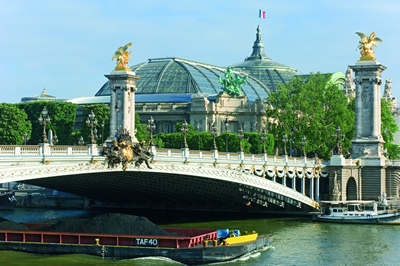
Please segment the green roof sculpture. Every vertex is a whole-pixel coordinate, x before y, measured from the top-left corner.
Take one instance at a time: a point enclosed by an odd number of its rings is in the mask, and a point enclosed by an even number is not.
[[[239,74],[234,74],[231,68],[229,66],[225,74],[225,79],[223,80],[219,75],[218,80],[221,85],[222,83],[222,90],[230,96],[239,96],[242,94],[241,85],[245,83],[246,83],[248,76],[240,77]]]

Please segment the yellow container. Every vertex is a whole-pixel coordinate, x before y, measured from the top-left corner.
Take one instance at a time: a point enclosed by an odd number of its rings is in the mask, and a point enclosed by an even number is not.
[[[225,239],[227,243],[227,245],[243,243],[248,242],[255,241],[257,239],[258,235],[258,233],[254,233],[256,234],[241,235],[243,236],[235,237],[230,237]]]

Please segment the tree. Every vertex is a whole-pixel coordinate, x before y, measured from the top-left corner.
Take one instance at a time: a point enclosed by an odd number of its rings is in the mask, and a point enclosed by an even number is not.
[[[391,105],[390,102],[386,101],[385,99],[381,99],[381,132],[383,139],[385,142],[384,147],[387,151],[387,157],[390,159],[399,159],[400,157],[400,149],[399,145],[392,143],[394,140],[394,133],[396,133],[399,129],[392,115],[392,113],[390,109]]]
[[[317,154],[321,157],[326,159],[330,158],[332,149],[335,144],[336,139],[332,137],[337,127],[341,127],[341,132],[345,134],[345,140],[342,147],[346,151],[350,148],[352,135],[348,134],[353,130],[355,117],[353,112],[348,108],[348,103],[346,98],[342,91],[338,89],[337,85],[330,82],[330,74],[324,75],[320,73],[312,74],[307,78],[296,76],[287,83],[279,85],[277,91],[270,94],[267,101],[273,106],[267,110],[267,116],[275,122],[269,124],[269,130],[274,136],[275,140],[275,144],[283,148],[282,138],[284,134],[288,134],[288,141],[292,139],[295,144],[295,148],[300,145],[302,137],[305,136],[307,140],[307,144],[305,147],[306,152],[310,154]],[[294,130],[294,134],[290,135],[292,127]]]
[[[35,145],[41,142],[43,130],[43,126],[39,124],[38,119],[43,108],[46,107],[48,114],[50,118],[50,124],[46,128],[47,130],[50,129],[57,135],[59,141],[58,144],[72,144],[70,138],[73,131],[73,127],[75,123],[75,120],[77,105],[69,102],[59,102],[37,101],[35,102],[30,102],[18,104],[19,109],[23,110],[27,113],[28,119],[32,124],[32,134],[30,139],[27,143]]]
[[[26,121],[28,117],[24,110],[20,110],[17,104],[0,103],[0,145],[15,145],[24,144],[24,141],[22,139],[24,132],[27,132],[29,138],[31,135],[31,131],[32,127],[30,121]]]

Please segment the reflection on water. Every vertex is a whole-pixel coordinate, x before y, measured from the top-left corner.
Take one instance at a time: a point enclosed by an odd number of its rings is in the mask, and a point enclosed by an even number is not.
[[[201,222],[179,223],[160,224],[160,226],[171,227],[226,229],[238,229],[242,231],[256,231],[260,234],[273,235],[274,239],[271,246],[262,251],[258,251],[231,262],[217,264],[221,265],[302,265],[398,265],[400,260],[400,226],[390,225],[363,225],[314,223],[308,218],[270,218],[266,219],[235,219]],[[103,259],[98,257],[74,254],[58,256],[40,256],[16,252],[0,251],[0,265],[112,265],[180,265],[182,264],[163,258],[145,258],[126,260]],[[42,222],[55,221],[68,218],[81,218],[93,216],[97,212],[89,211],[81,211],[16,209],[12,211],[0,211],[0,216],[18,222]]]

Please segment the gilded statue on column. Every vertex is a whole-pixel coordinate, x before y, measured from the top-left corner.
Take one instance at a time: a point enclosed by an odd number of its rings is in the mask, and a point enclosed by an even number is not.
[[[131,70],[127,65],[129,61],[129,59],[131,59],[130,55],[132,51],[128,52],[128,49],[131,45],[132,47],[132,41],[124,46],[119,47],[117,51],[113,54],[112,61],[115,57],[117,60],[117,66],[114,71],[131,71]]]
[[[355,32],[360,36],[361,40],[359,41],[359,45],[357,48],[362,51],[360,51],[361,56],[360,60],[363,61],[367,61],[376,60],[374,52],[375,52],[372,48],[373,46],[377,47],[377,41],[381,42],[383,41],[379,38],[375,36],[375,32],[372,32],[370,36],[369,37],[366,35],[360,32]]]

